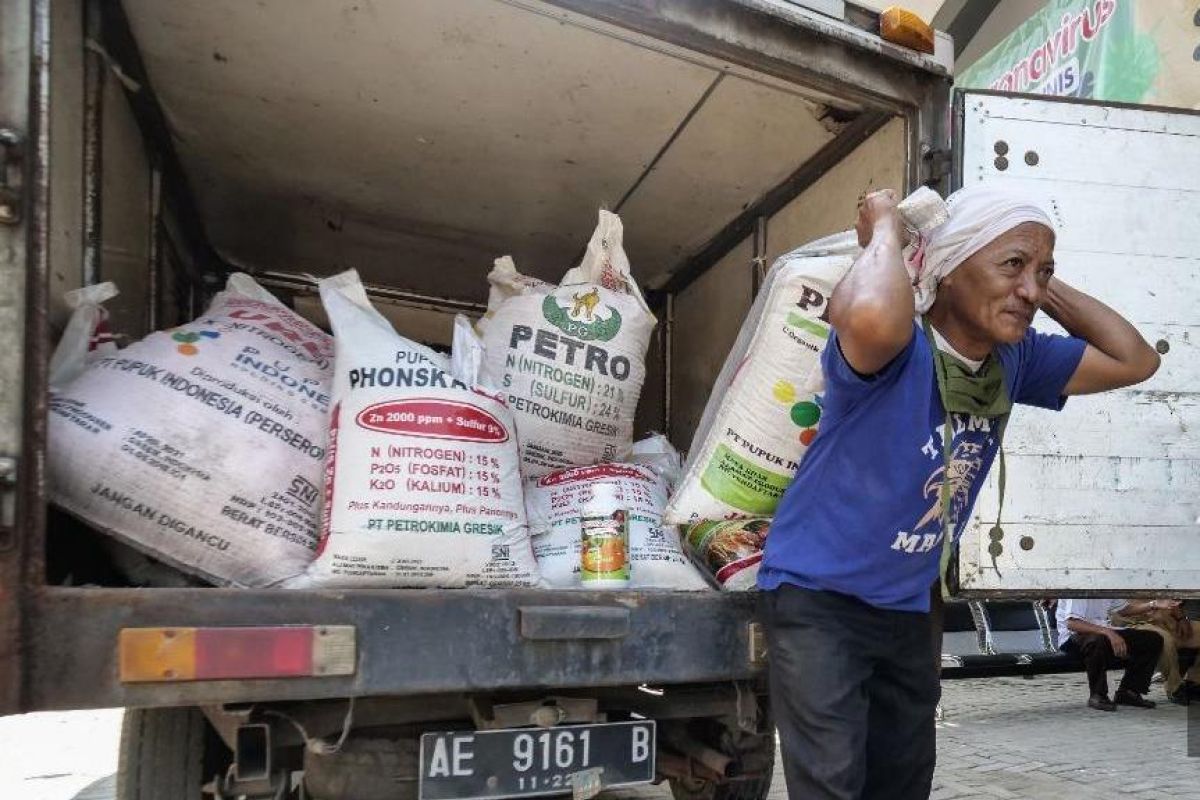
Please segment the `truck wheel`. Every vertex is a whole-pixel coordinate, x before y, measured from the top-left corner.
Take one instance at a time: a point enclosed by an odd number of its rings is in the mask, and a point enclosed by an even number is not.
[[[763,723],[766,730],[756,735],[736,734],[732,737],[714,735],[721,727],[709,724],[708,730],[712,736],[703,736],[699,739],[714,745],[721,740],[720,750],[734,757],[734,770],[731,777],[725,781],[720,782],[699,778],[671,778],[669,782],[674,800],[765,800],[771,787],[776,754],[774,729],[767,716]]]
[[[209,726],[203,714],[194,707],[175,708],[129,709],[125,712],[121,733],[116,800],[202,800],[201,787],[218,773],[223,774],[231,755]]]
[[[674,800],[766,800],[771,786],[771,775],[749,779],[733,779],[724,783],[717,783],[705,780],[690,781],[683,779],[670,778],[670,786]]]

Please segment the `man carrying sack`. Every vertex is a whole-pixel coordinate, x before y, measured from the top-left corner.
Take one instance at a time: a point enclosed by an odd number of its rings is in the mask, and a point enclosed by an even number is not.
[[[806,800],[908,799],[929,797],[936,756],[934,714],[940,691],[933,646],[929,591],[952,550],[943,532],[959,534],[997,452],[1013,404],[1061,409],[1067,395],[1104,391],[1144,381],[1156,371],[1159,356],[1120,314],[1054,277],[1052,221],[1039,207],[1002,190],[972,186],[948,198],[949,220],[918,237],[905,264],[907,236],[892,192],[875,192],[860,203],[857,231],[863,251],[829,300],[830,336],[822,357],[825,386],[821,426],[774,518],[759,576],[763,620],[767,632],[774,717],[779,731],[789,796]],[[1039,307],[1066,329],[1071,336],[1044,336],[1029,327]]]

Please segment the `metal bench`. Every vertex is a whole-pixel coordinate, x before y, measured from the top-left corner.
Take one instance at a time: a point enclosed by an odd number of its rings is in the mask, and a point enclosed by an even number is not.
[[[1084,665],[1078,657],[1063,653],[1057,649],[1057,633],[1052,616],[1036,601],[970,601],[948,601],[946,607],[942,653],[942,677],[946,679],[1047,674],[1081,671]]]

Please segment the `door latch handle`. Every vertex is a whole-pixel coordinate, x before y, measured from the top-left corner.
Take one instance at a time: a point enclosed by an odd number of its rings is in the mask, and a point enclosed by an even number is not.
[[[0,224],[17,225],[22,219],[21,168],[23,157],[23,149],[21,135],[11,128],[0,127]]]

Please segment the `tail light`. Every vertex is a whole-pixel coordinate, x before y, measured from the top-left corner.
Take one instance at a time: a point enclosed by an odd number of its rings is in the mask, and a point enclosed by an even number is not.
[[[208,628],[174,627],[122,629],[119,634],[118,653],[120,680],[124,683],[222,680],[264,678],[322,677],[354,674],[356,667],[356,640],[354,626],[277,626],[273,627],[218,627]]]

